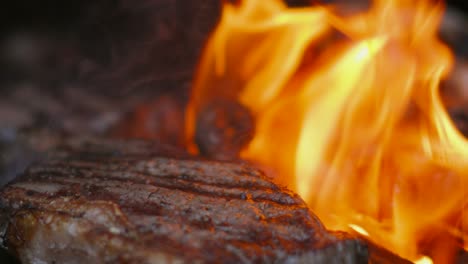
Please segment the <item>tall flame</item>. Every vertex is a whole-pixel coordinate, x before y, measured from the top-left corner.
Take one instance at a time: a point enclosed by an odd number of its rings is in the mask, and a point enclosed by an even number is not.
[[[359,230],[372,240],[413,261],[428,253],[437,262],[444,262],[453,256],[456,244],[465,236],[462,228],[467,216],[463,215],[466,205],[466,188],[468,180],[468,142],[453,125],[439,97],[439,83],[449,72],[453,63],[452,52],[436,37],[444,5],[426,0],[376,0],[368,12],[350,16],[337,16],[331,7],[290,8],[278,0],[243,0],[240,5],[224,3],[222,17],[216,30],[209,40],[200,63],[187,116],[189,137],[193,136],[194,124],[197,111],[208,102],[222,97],[239,101],[252,112],[256,120],[255,135],[250,145],[243,150],[242,157],[275,169],[278,181],[285,183],[298,192],[328,228],[348,231]]]

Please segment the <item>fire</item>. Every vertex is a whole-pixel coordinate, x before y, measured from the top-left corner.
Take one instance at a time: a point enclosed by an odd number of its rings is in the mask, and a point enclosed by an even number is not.
[[[253,140],[241,153],[242,157],[274,169],[279,180],[298,192],[329,229],[359,232],[375,242],[413,261],[431,256],[436,263],[448,261],[465,241],[464,227],[467,216],[463,214],[467,203],[465,198],[468,178],[468,142],[456,129],[441,102],[439,91],[439,83],[449,72],[453,63],[452,53],[437,37],[437,30],[444,10],[443,5],[427,0],[376,0],[368,11],[346,16],[337,14],[335,7],[325,6],[290,8],[279,0],[244,0],[238,5],[225,1],[220,22],[207,44],[199,66],[187,115],[188,137],[193,137],[196,114],[206,103],[220,98],[236,100],[248,108],[255,117],[256,129]]]

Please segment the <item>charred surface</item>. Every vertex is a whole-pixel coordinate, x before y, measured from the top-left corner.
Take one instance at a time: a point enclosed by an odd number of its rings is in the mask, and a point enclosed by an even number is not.
[[[367,263],[367,248],[361,241],[338,234],[328,233],[296,194],[276,185],[261,172],[245,164],[197,160],[173,149],[141,141],[125,142],[103,140],[98,142],[77,140],[70,143],[53,154],[45,161],[31,167],[21,177],[0,192],[0,209],[6,213],[2,225],[7,226],[3,239],[4,244],[14,251],[25,264],[41,261],[60,263],[70,262],[113,263],[117,262],[134,263],[158,263],[171,261],[213,263],[217,262],[232,263]]]
[[[203,156],[220,160],[233,160],[239,158],[239,152],[252,140],[255,130],[255,121],[253,116],[247,108],[234,100],[216,100],[204,106],[197,116],[195,136],[195,141],[198,147],[199,151]]]

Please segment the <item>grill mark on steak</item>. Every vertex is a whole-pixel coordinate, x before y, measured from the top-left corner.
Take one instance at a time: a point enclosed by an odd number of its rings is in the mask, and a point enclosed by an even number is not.
[[[92,184],[94,179],[103,179],[107,181],[116,181],[129,184],[145,184],[157,187],[176,190],[200,195],[211,196],[215,196],[220,198],[241,199],[251,199],[255,201],[266,201],[282,205],[286,205],[290,206],[300,204],[298,197],[292,198],[284,194],[277,193],[270,189],[258,188],[256,186],[252,188],[248,188],[244,186],[238,186],[230,185],[201,183],[187,180],[176,177],[172,177],[168,179],[151,177],[147,175],[142,175],[138,173],[128,172],[128,177],[113,177],[119,172],[108,172],[110,173],[92,171],[94,173],[81,173],[79,178],[82,183],[84,179],[89,179],[88,184]],[[47,182],[63,184],[78,183],[68,174],[64,174],[61,172],[50,170],[48,171],[36,171],[30,174]],[[50,180],[51,176],[55,179]]]
[[[270,242],[271,236],[271,230],[277,230],[276,235],[289,236],[289,240],[281,242],[282,247],[285,247],[292,243],[294,250],[304,250],[311,238],[309,232],[313,232],[313,227],[305,233],[303,230],[295,230],[294,224],[306,224],[304,220],[299,218],[297,222],[294,223],[290,221],[282,221],[276,225],[271,224],[266,227],[264,223],[259,222],[253,232],[249,226],[255,226],[255,223],[250,222],[244,225],[239,225],[237,229],[233,230],[231,226],[233,223],[224,223],[226,232],[218,232],[224,228],[223,225],[218,223],[219,227],[218,228],[213,225],[213,229],[217,231],[205,234],[211,237],[211,239],[222,239],[226,241],[233,241],[246,244],[251,243],[275,246]],[[53,210],[47,209],[47,197],[46,197],[45,205],[31,208],[27,211],[34,212],[39,212],[47,214],[55,213],[57,214],[70,216],[74,218],[86,218],[83,211],[79,211],[72,214],[61,209]],[[157,224],[168,227],[173,222],[179,222],[181,216],[177,217],[176,215],[166,215],[166,217],[158,219]],[[189,228],[194,227],[198,228],[200,230],[206,230],[206,227],[201,229],[199,224],[195,223],[189,219],[188,224]],[[140,236],[139,239],[147,239],[151,241],[153,235],[149,234],[150,238],[147,238]],[[242,216],[246,222],[248,215],[242,215]],[[97,229],[102,229],[102,226],[96,226]],[[113,227],[118,231],[120,228]],[[278,221],[271,221],[272,224]],[[74,203],[70,201],[66,201],[69,203]],[[168,236],[163,238],[167,240]],[[283,218],[287,218],[287,216],[283,216]],[[292,242],[296,240],[296,244]],[[39,195],[42,193],[35,193]],[[148,222],[147,224],[141,226],[147,226]],[[199,233],[198,237],[202,235]],[[137,217],[138,219],[141,215]]]
[[[263,180],[264,175],[257,171],[253,172],[245,166],[238,164],[203,161],[204,162],[189,160],[178,160],[163,158],[155,158],[153,159],[141,159],[136,163],[130,159],[114,161],[108,158],[105,162],[98,160],[89,160],[85,162],[79,160],[67,159],[65,163],[60,161],[49,161],[46,167],[37,167],[43,169],[50,169],[49,165],[58,165],[57,168],[74,168],[98,170],[103,170],[107,172],[112,172],[124,169],[131,172],[139,172],[149,174],[153,171],[157,173],[159,177],[188,177],[193,181],[208,183],[225,184],[226,187],[233,186],[237,186],[240,184],[251,184],[247,187],[263,187],[277,190],[278,186],[269,181]],[[211,163],[224,166],[217,166],[210,170],[204,170]],[[226,175],[223,182],[223,178],[219,178],[218,174],[222,174]],[[137,169],[132,169],[133,165]],[[215,181],[211,180],[215,176]],[[170,165],[175,163],[176,166]]]
[[[96,166],[77,166],[73,168],[62,166],[66,164],[53,164],[59,166],[49,166],[35,169],[30,171],[30,173],[56,173],[56,175],[68,173],[79,174],[84,177],[88,176],[109,177],[105,175],[110,175],[114,178],[128,179],[153,180],[155,179],[148,171],[136,170],[129,168],[127,169],[123,167],[115,168],[104,168]],[[198,178],[193,177],[193,172],[184,171],[179,173],[174,172],[166,173],[163,172],[157,175],[162,180],[170,181],[177,180],[184,180],[196,183],[215,187],[234,188],[240,187],[247,188],[251,188],[268,191],[274,191],[278,189],[278,187],[268,182],[259,181],[248,176],[242,177],[236,182],[229,180],[230,175],[225,176],[226,180],[221,179],[218,181],[211,180],[212,177]],[[74,162],[71,162],[66,165],[70,166]],[[122,170],[126,170],[124,174],[122,174]]]
[[[83,181],[81,190],[68,190],[67,186],[73,186],[80,182],[75,179],[62,181],[63,180],[54,179],[53,183],[64,186],[64,190],[56,191],[62,196],[69,193],[76,194],[84,194],[88,200],[116,200],[120,201],[121,208],[139,208],[139,211],[156,215],[164,214],[169,215],[173,211],[184,212],[186,208],[173,208],[178,204],[177,200],[173,198],[174,202],[170,203],[170,197],[185,197],[199,196],[199,193],[181,194],[177,193],[174,189],[158,188],[147,188],[151,186],[132,183],[132,188],[141,190],[138,193],[140,197],[135,197],[131,195],[125,194],[126,188],[122,186],[122,182],[118,181],[106,181],[105,185],[98,183],[91,183],[94,181]],[[250,204],[255,208],[257,213],[255,216],[255,221],[267,221],[273,223],[289,225],[296,224],[305,224],[302,218],[295,217],[296,213],[301,214],[307,214],[307,208],[303,206],[287,206],[279,205],[273,202],[265,201]],[[191,210],[214,209],[209,205],[213,204],[213,200],[225,199],[225,201],[231,203],[235,208],[242,205],[243,201],[236,201],[227,196],[207,196],[213,199],[206,199],[206,205],[199,207],[191,208]],[[31,190],[14,184],[14,188],[18,188],[33,200],[37,200],[43,193],[35,192],[35,197],[31,197]],[[165,200],[159,199],[154,202],[151,198],[154,192],[158,192],[160,196]],[[144,199],[146,199],[145,207],[137,206]],[[46,200],[49,196],[57,194],[47,194],[44,197]],[[40,180],[34,183],[41,183],[45,184],[50,182],[43,182]],[[89,189],[93,190],[92,192],[86,191]],[[163,211],[164,207],[169,208]],[[285,209],[289,210],[285,214]],[[249,215],[243,215],[244,218]],[[215,215],[212,219],[216,219]],[[161,204],[165,205],[163,208]]]
[[[81,144],[69,146],[67,151],[60,149],[45,161],[31,167],[18,179],[0,191],[0,208],[7,216],[5,241],[18,255],[25,264],[37,260],[60,263],[78,257],[89,263],[169,263],[171,259],[183,262],[219,263],[279,263],[367,263],[367,253],[365,245],[359,240],[328,233],[299,197],[286,189],[276,185],[261,172],[245,164],[199,160],[193,157],[176,158],[159,154],[145,154],[149,147],[135,146],[130,141],[125,144]],[[96,152],[83,160],[83,153]],[[104,145],[103,151],[99,151],[100,145]]]

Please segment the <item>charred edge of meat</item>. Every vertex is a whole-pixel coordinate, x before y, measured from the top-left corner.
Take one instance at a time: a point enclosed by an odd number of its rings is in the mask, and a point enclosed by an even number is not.
[[[374,264],[411,264],[412,262],[408,260],[404,259],[393,253],[368,240],[366,240],[369,250],[369,256],[370,260],[369,263]]]

